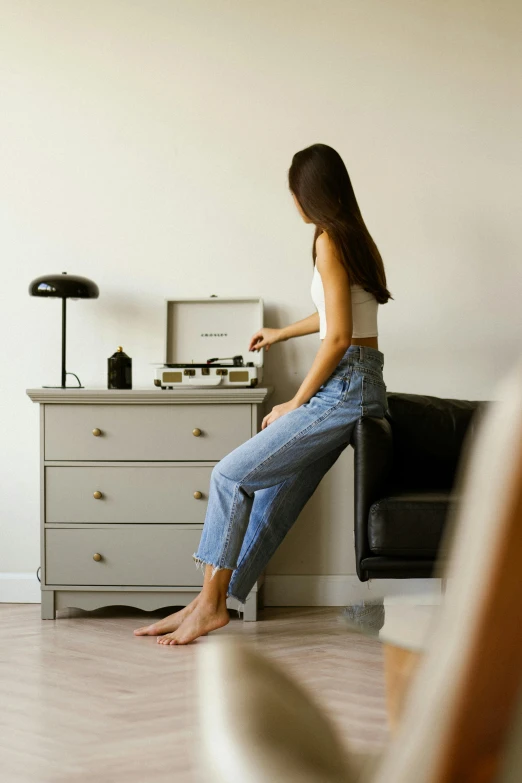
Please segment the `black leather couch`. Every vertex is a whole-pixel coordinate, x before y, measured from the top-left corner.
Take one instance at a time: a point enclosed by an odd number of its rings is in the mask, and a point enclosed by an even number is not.
[[[388,392],[388,410],[384,419],[366,417],[359,419],[355,427],[351,444],[354,448],[355,495],[355,548],[357,573],[361,582],[373,578],[410,578],[431,576],[438,556],[446,518],[452,504],[458,503],[457,493],[453,489],[460,456],[467,437],[471,438],[488,402],[445,399],[423,395]]]

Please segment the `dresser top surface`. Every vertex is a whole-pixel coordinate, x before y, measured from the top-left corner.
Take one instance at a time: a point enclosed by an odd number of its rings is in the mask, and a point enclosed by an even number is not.
[[[197,388],[189,389],[178,388],[170,390],[143,388],[138,388],[130,390],[121,390],[98,388],[67,389],[55,388],[39,388],[26,390],[27,394],[33,402],[49,404],[156,404],[160,405],[171,404],[201,403],[224,404],[237,403],[260,404],[270,397],[273,391],[272,387],[241,388],[237,387],[230,388]]]

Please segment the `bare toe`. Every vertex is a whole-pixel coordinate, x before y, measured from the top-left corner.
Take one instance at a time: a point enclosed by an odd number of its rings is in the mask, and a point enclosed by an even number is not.
[[[133,634],[137,636],[152,635],[157,635],[158,631],[156,630],[157,626],[156,624],[150,624],[152,625],[144,626],[134,630]]]
[[[160,637],[158,637],[157,641],[159,644],[163,644],[167,645],[171,643],[171,639],[173,639],[174,635],[173,633],[169,633],[171,634],[166,634]]]

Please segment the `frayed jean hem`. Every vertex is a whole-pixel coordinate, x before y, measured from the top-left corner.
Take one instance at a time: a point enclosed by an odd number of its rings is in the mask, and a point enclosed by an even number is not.
[[[229,592],[227,594],[227,599],[229,598],[236,601],[238,605],[236,609],[239,618],[241,619],[242,612],[244,614],[245,609],[246,599],[241,599]]]
[[[243,609],[246,603],[246,598],[244,599],[238,597],[232,593],[228,592],[227,594],[227,598],[230,598],[238,602]]]
[[[229,566],[218,566],[212,563],[210,563],[202,559],[195,554],[191,557],[193,558],[196,568],[200,569],[204,572],[206,566],[211,566],[213,570],[210,578],[212,579],[218,571],[223,570],[232,570],[233,572],[234,568]]]

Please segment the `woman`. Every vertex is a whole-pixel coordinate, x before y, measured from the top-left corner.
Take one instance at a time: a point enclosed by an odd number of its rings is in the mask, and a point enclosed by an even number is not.
[[[190,605],[157,623],[136,630],[135,635],[157,635],[161,644],[185,644],[230,622],[225,600],[229,595],[242,603],[319,483],[348,444],[356,421],[363,416],[383,417],[387,410],[386,387],[382,376],[384,357],[377,344],[377,308],[390,298],[381,256],[363,221],[345,165],[337,152],[327,145],[315,144],[295,154],[289,172],[289,187],[299,213],[306,223],[314,223],[312,296],[318,312],[283,329],[263,328],[253,335],[248,350],[260,350],[293,337],[320,332],[321,344],[311,368],[292,400],[275,406],[263,419],[261,431],[222,459],[213,469],[206,518],[198,550],[193,559],[205,570],[203,590]]]

